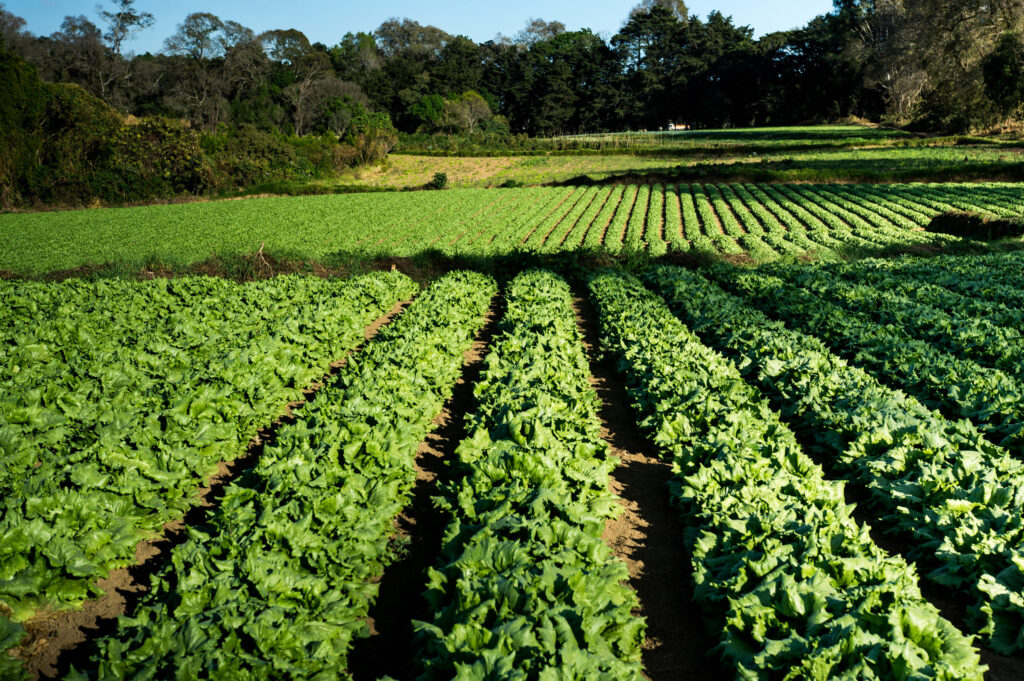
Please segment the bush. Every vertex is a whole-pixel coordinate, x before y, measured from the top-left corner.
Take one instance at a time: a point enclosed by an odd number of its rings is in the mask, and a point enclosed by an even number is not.
[[[1024,236],[1024,219],[1018,218],[1009,219],[1003,218],[995,218],[967,212],[948,212],[934,217],[926,228],[928,232],[947,234],[970,239],[990,241]]]
[[[387,113],[364,113],[354,118],[349,128],[345,141],[356,149],[355,160],[357,165],[369,165],[381,162],[398,146],[398,135]]]
[[[446,189],[448,185],[448,178],[447,173],[439,172],[434,175],[432,180],[425,186],[429,189],[440,190]]]

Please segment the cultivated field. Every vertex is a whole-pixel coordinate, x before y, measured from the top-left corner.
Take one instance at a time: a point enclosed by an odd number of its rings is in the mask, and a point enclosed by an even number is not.
[[[127,679],[652,679],[837,679],[1017,681],[1024,673],[1024,254],[1019,239],[988,243],[925,231],[935,216],[957,210],[1016,223],[1024,214],[1024,185],[994,182],[947,184],[696,183],[691,182],[284,197],[111,209],[0,215],[0,359],[0,678]],[[786,144],[783,131],[693,133],[691,144]],[[847,128],[791,129],[789,144],[846,144]],[[232,256],[256,264],[243,281],[208,275],[210,261]],[[320,274],[268,276],[291,259]],[[877,130],[863,143],[896,145],[908,136]]]
[[[34,274],[104,263],[135,265],[157,262],[187,265],[218,255],[239,255],[260,249],[315,260],[412,256],[427,252],[485,257],[522,251],[552,253],[582,249],[647,253],[653,256],[689,251],[748,256],[758,262],[806,254],[875,253],[891,247],[946,242],[949,238],[921,231],[934,216],[950,210],[971,211],[1016,218],[1024,211],[1023,185],[989,183],[985,184],[832,185],[768,184],[580,187],[474,190],[282,198],[49,213],[0,215],[0,234],[17,235],[0,254],[0,268],[19,274]]]
[[[646,623],[629,583],[631,554],[605,530],[625,502],[609,489],[619,457],[606,441],[609,413],[627,419],[673,485],[652,492],[676,503],[688,564],[673,565],[675,589],[692,591],[711,636],[713,674],[754,678],[778,668],[833,677],[982,679],[982,658],[1004,670],[1020,670],[1024,601],[1018,598],[1024,554],[1024,442],[1021,254],[775,266],[748,271],[722,264],[700,272],[656,264],[631,275],[615,268],[591,272],[575,291],[557,274],[531,269],[500,286],[484,273],[452,272],[423,289],[397,271],[339,281],[290,276],[247,285],[206,278],[127,282],[4,283],[4,505],[0,598],[12,620],[26,622],[35,639],[17,650],[39,674],[86,667],[105,680],[214,668],[234,678],[316,678],[351,668],[365,674],[367,621],[401,620],[415,631],[391,660],[370,657],[374,672],[419,670],[428,678],[451,678],[468,670],[503,676],[511,659],[523,673],[642,678]],[[93,604],[101,580],[135,563],[136,550],[185,518],[189,526],[152,568],[152,585],[132,603],[133,617],[109,622],[85,645],[46,644],[40,632],[79,626],[49,612]],[[431,569],[403,588],[428,600],[426,611],[402,602],[377,609],[378,592],[396,588],[388,567],[407,561],[395,545],[393,518],[439,524],[434,544],[412,531],[412,550]],[[288,402],[348,354],[348,360],[255,451],[252,443]],[[602,374],[594,341],[615,365],[619,390],[597,392],[592,376]],[[450,426],[430,468],[422,445],[441,413]],[[199,510],[196,492],[213,474],[223,485]],[[231,476],[222,462],[256,457],[247,473]],[[436,498],[433,511],[415,501],[425,484]],[[651,501],[621,490],[642,508]]]

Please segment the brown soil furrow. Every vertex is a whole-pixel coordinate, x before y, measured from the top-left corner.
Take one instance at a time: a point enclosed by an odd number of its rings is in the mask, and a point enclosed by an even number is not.
[[[605,194],[597,211],[594,212],[590,223],[585,226],[583,233],[579,240],[579,245],[583,245],[590,232],[594,227],[596,218],[601,214],[614,192],[614,189],[609,189]],[[559,247],[563,246],[573,232],[571,231],[566,233],[559,245]]]
[[[730,677],[708,653],[717,644],[704,630],[701,610],[693,600],[692,563],[684,545],[684,529],[677,510],[672,507],[667,484],[673,475],[670,466],[655,456],[653,446],[640,434],[624,383],[609,360],[598,360],[598,326],[595,312],[586,297],[577,296],[574,305],[591,362],[591,381],[601,402],[602,437],[611,445],[612,454],[621,460],[611,477],[611,489],[618,497],[624,512],[605,526],[604,539],[628,567],[631,585],[641,602],[637,614],[647,619],[647,637],[643,647],[643,662],[646,676],[653,681],[683,680],[724,681]]]
[[[714,224],[711,225],[703,224],[703,220],[704,216],[698,210],[698,215],[701,220],[704,234],[709,238],[713,238],[714,233],[726,235],[726,233],[715,208],[709,190],[706,188],[710,185],[703,185],[703,200],[705,201],[708,212],[714,219]]]
[[[677,235],[680,243],[683,244],[689,243],[689,239],[686,237],[685,228],[685,221],[683,209],[682,199],[680,195],[680,187],[686,187],[689,192],[687,185],[681,184],[673,185],[673,189],[671,199],[666,194],[666,215],[667,217],[668,203],[669,200],[674,201],[678,207],[678,213],[680,217],[678,231]]]
[[[640,202],[640,196],[641,192],[638,189],[634,194],[632,203],[629,208],[629,211],[623,223],[623,229],[618,239],[619,244],[626,244],[626,236],[629,230],[630,223],[634,212],[637,209]],[[644,218],[646,222],[646,219],[647,204],[644,204],[643,209],[645,214]],[[650,200],[648,195],[648,201]]]
[[[590,200],[570,226],[566,229],[558,240],[557,247],[560,247],[577,228],[587,213],[600,198],[600,189],[593,194]],[[568,214],[553,227],[541,242],[541,246],[546,245],[556,231],[566,220]],[[581,196],[581,200],[573,208],[574,211],[584,200]]]
[[[566,219],[585,199],[589,190],[585,189],[572,203],[565,212],[561,213],[551,227],[545,232],[537,246],[538,249],[544,244],[551,235]],[[537,230],[534,230],[521,245],[525,245],[529,241],[533,234],[537,233]],[[540,229],[541,225],[536,229]]]
[[[606,222],[601,227],[601,234],[598,243],[603,246],[606,242],[608,230],[614,220],[615,213],[619,210],[617,204],[610,213]],[[620,205],[623,194],[618,193],[616,189],[611,194],[609,194],[609,201],[611,201],[613,196],[618,196]]]
[[[543,219],[536,224],[522,240],[521,238],[519,245],[524,245],[538,229],[568,201],[579,192],[579,187],[574,187],[554,208],[545,215]],[[579,201],[579,197],[577,197],[573,203],[573,205]]]
[[[199,502],[184,518],[167,524],[161,537],[138,543],[135,553],[136,565],[111,571],[109,577],[97,583],[105,595],[85,602],[81,610],[57,612],[31,620],[24,625],[29,636],[15,654],[24,660],[31,679],[63,679],[73,665],[80,669],[85,666],[92,651],[91,641],[115,631],[118,616],[132,612],[148,588],[151,578],[168,561],[172,549],[186,540],[186,527],[201,524],[219,505],[225,487],[257,463],[265,446],[272,444],[280,427],[295,421],[293,411],[312,400],[325,383],[346,364],[347,359],[364,347],[365,343],[331,364],[329,373],[305,391],[305,399],[288,404],[283,413],[270,427],[262,431],[251,441],[245,454],[229,462],[221,462],[208,484],[197,491]],[[411,301],[405,301],[395,305],[390,311],[373,322],[365,331],[366,342],[372,339],[382,327],[400,314]]]
[[[657,231],[658,237],[662,243],[668,243],[666,236],[665,228],[667,223],[667,215],[669,196],[668,185],[663,185],[662,194],[662,201],[660,213],[660,223]],[[673,190],[672,195],[676,194]]]
[[[749,231],[732,207],[719,186],[713,186],[713,190],[718,199],[718,203],[724,212],[728,213],[731,217],[733,222],[740,230],[744,234],[749,234]],[[717,215],[718,209],[713,200],[712,203],[712,209]],[[721,224],[721,217],[719,221]]]
[[[446,479],[449,462],[454,460],[456,448],[466,435],[465,420],[474,407],[473,389],[484,369],[484,361],[503,311],[503,298],[497,296],[471,349],[465,353],[462,374],[443,410],[434,421],[434,429],[420,445],[415,462],[417,475],[412,502],[396,520],[397,535],[409,542],[402,558],[388,567],[381,578],[378,598],[370,612],[371,637],[356,642],[349,656],[349,671],[356,680],[374,680],[386,676],[398,679],[413,679],[418,673],[415,644],[411,621],[415,619],[430,621],[433,617],[424,598],[427,581],[426,570],[435,564],[440,553],[446,518],[433,506],[432,497],[438,493],[438,479]]]

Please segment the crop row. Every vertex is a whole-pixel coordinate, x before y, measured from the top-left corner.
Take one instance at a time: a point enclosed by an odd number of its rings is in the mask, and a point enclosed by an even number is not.
[[[890,185],[681,184],[602,187],[547,187],[257,199],[241,203],[211,203],[58,213],[0,215],[0,232],[19,235],[0,255],[0,267],[20,273],[36,273],[109,262],[139,265],[155,261],[180,264],[249,253],[263,245],[267,251],[330,262],[355,256],[409,256],[435,249],[448,254],[491,256],[525,250],[553,252],[584,247],[618,252],[642,250],[656,256],[671,251],[695,250],[736,255],[746,253],[761,261],[812,251],[823,255],[849,248],[874,250],[898,244],[943,242],[950,237],[921,231],[933,216],[951,209],[971,209],[998,215],[1021,215],[1022,203],[1013,197],[1018,187],[994,184]]]
[[[365,327],[401,299],[410,297],[419,287],[400,273],[379,273],[344,282],[292,277],[249,287],[189,279],[166,283],[106,283],[99,286],[106,296],[80,306],[76,296],[90,297],[89,285],[4,284],[6,298],[16,304],[8,314],[16,317],[43,306],[47,312],[30,323],[17,323],[4,329],[5,362],[0,410],[0,431],[3,435],[0,534],[0,602],[22,620],[40,608],[74,606],[95,591],[94,583],[111,569],[132,563],[137,542],[160,533],[165,523],[180,517],[196,502],[195,489],[216,470],[217,464],[243,454],[250,441],[336,359],[362,341]]]
[[[1024,459],[1024,405],[1020,400],[1024,387],[1014,378],[997,369],[982,366],[917,339],[899,326],[877,323],[864,313],[847,310],[801,286],[794,286],[777,277],[754,271],[729,271],[722,267],[705,271],[725,289],[747,299],[760,309],[783,321],[792,328],[818,338],[834,352],[869,372],[879,380],[906,390],[928,407],[940,410],[953,419],[970,419],[992,440]],[[878,289],[875,296],[882,298],[893,295],[888,289]]]
[[[1024,292],[1020,285],[1020,273],[1024,265],[1024,256],[1019,252],[969,257],[942,256],[921,261],[914,259],[903,259],[891,261],[871,260],[861,261],[837,271],[854,281],[872,283],[877,280],[866,276],[890,275],[886,280],[887,286],[895,279],[902,282],[901,293],[917,299],[915,289],[920,288],[930,304],[941,307],[948,313],[955,314],[984,315],[997,324],[1009,325],[1020,324],[1020,312],[1024,307]],[[935,288],[947,289],[947,294]],[[953,298],[948,293],[957,294]]]
[[[926,576],[940,585],[968,591],[976,601],[969,609],[976,628],[996,651],[1007,652],[1024,648],[1024,602],[1020,590],[1024,575],[1024,519],[1020,511],[1024,498],[1024,466],[1003,449],[989,442],[968,421],[949,421],[900,391],[889,390],[872,377],[832,354],[815,338],[793,331],[725,292],[698,274],[675,268],[658,267],[647,272],[647,280],[664,295],[674,309],[702,338],[732,356],[743,368],[744,375],[763,389],[810,447],[833,460],[835,467],[868,491],[868,502],[880,527],[907,540],[909,559],[935,568]]]
[[[858,283],[830,275],[827,271],[813,268],[783,268],[772,270],[785,277],[791,285],[812,291],[826,299],[837,303],[845,309],[866,315],[878,323],[896,325],[910,334],[952,354],[970,359],[981,366],[998,369],[1018,380],[1024,380],[1024,336],[1018,328],[1003,326],[986,316],[966,316],[957,311],[949,312],[941,308],[947,301],[944,295],[920,288],[910,297],[891,290]]]
[[[602,347],[617,357],[642,428],[674,467],[676,482],[672,487],[677,505],[682,509],[696,581],[695,595],[720,638],[717,651],[735,671],[736,678],[912,678],[981,679],[983,669],[969,639],[961,634],[921,597],[915,571],[900,558],[886,555],[851,516],[852,508],[845,503],[842,484],[825,480],[821,470],[802,452],[795,437],[731,363],[705,346],[671,314],[664,302],[627,274],[605,273],[591,278],[590,291],[601,313]]]
[[[623,582],[629,577],[624,562],[614,557],[602,538],[605,522],[619,509],[608,487],[608,474],[615,465],[601,436],[596,395],[589,383],[589,368],[574,315],[570,288],[557,276],[540,270],[520,274],[507,288],[507,310],[487,358],[486,370],[475,388],[477,408],[467,419],[467,438],[458,446],[456,462],[437,502],[449,520],[436,568],[431,570],[427,595],[434,620],[418,623],[424,679],[481,678],[578,678],[641,679],[640,654],[645,622],[631,613],[637,605],[636,596]]]
[[[366,614],[378,591],[373,579],[395,555],[389,545],[395,517],[408,502],[415,479],[414,456],[452,389],[496,287],[486,276],[470,273],[452,273],[437,282],[349,362],[264,452],[255,468],[227,487],[221,504],[207,525],[190,528],[187,542],[173,549],[170,562],[159,572],[133,616],[119,620],[116,632],[99,640],[93,662],[100,680],[148,677],[198,678],[210,673],[216,678],[336,678],[345,668],[351,640],[366,631]],[[70,679],[87,679],[83,673],[72,673]]]

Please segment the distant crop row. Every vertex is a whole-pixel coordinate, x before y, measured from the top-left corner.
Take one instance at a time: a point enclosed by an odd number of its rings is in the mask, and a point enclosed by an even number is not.
[[[922,232],[933,216],[953,209],[1019,217],[1024,209],[1018,185],[985,184],[869,185],[700,184],[433,191],[386,194],[257,199],[247,201],[0,216],[0,232],[9,246],[0,253],[0,268],[20,273],[36,273],[109,263],[142,266],[158,263],[189,264],[216,256],[242,255],[263,248],[276,254],[326,261],[356,257],[410,256],[427,251],[486,256],[522,251],[550,253],[581,248],[618,252],[641,251],[657,256],[672,251],[694,250],[751,257],[763,261],[808,253],[826,254],[839,250],[877,251],[894,245],[933,243],[950,237]]]

